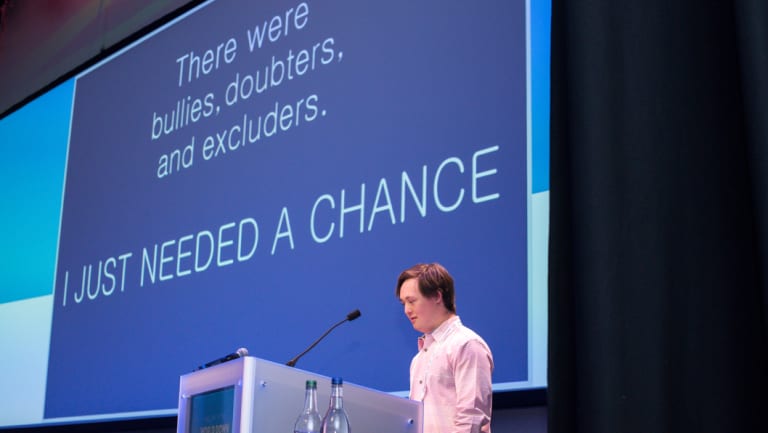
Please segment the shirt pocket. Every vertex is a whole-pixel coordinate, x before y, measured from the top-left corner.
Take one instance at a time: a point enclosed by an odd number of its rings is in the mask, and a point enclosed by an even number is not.
[[[433,369],[430,373],[431,377],[429,379],[430,385],[436,386],[437,388],[442,390],[447,389],[455,389],[455,379],[453,370],[448,363],[439,363],[439,365],[435,365]]]

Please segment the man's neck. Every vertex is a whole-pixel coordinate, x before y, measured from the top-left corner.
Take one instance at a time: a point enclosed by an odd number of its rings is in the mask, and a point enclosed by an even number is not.
[[[429,332],[426,334],[431,334],[441,327],[446,322],[454,317],[457,317],[455,313],[448,312],[443,316],[441,318],[435,327]]]

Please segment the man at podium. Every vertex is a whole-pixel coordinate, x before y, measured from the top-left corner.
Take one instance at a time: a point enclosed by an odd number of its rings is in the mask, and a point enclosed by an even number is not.
[[[397,279],[396,295],[404,307],[404,313],[415,329],[423,334],[418,340],[418,351],[412,360],[410,368],[410,398],[424,402],[424,433],[469,432],[490,432],[492,401],[492,380],[493,360],[490,348],[478,334],[463,325],[456,312],[454,283],[452,277],[444,267],[437,263],[415,265],[403,271]]]

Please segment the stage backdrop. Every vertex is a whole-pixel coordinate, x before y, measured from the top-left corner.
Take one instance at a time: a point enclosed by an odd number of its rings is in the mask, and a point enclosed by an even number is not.
[[[399,271],[419,262],[441,261],[456,278],[458,312],[464,322],[486,338],[495,356],[495,390],[545,387],[545,284],[548,183],[546,136],[536,136],[534,111],[545,110],[541,88],[532,98],[530,8],[526,1],[440,2],[275,1],[252,3],[221,0],[204,4],[64,84],[53,115],[61,125],[50,125],[39,116],[22,127],[16,119],[38,101],[3,120],[0,135],[16,142],[40,129],[57,132],[59,178],[47,181],[56,208],[48,222],[55,234],[45,252],[31,252],[42,280],[31,289],[12,290],[2,306],[3,321],[14,327],[25,311],[38,318],[45,361],[18,380],[9,374],[1,380],[25,391],[25,415],[0,409],[0,425],[175,413],[179,376],[206,362],[245,346],[253,356],[285,363],[353,309],[360,309],[363,317],[338,329],[298,363],[298,367],[388,392],[405,394],[417,337],[393,292]],[[27,271],[6,270],[3,285],[17,287]],[[35,387],[17,386],[19,380],[37,375]],[[27,224],[21,215],[7,225]],[[23,362],[4,361],[18,371]]]

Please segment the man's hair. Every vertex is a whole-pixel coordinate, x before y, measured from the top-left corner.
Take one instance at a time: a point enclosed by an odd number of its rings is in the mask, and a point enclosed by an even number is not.
[[[452,313],[456,313],[454,282],[452,277],[446,269],[438,263],[421,264],[421,263],[413,266],[405,270],[399,275],[395,294],[399,300],[401,287],[405,281],[413,278],[417,279],[420,293],[427,298],[435,298],[441,292],[445,307]]]

